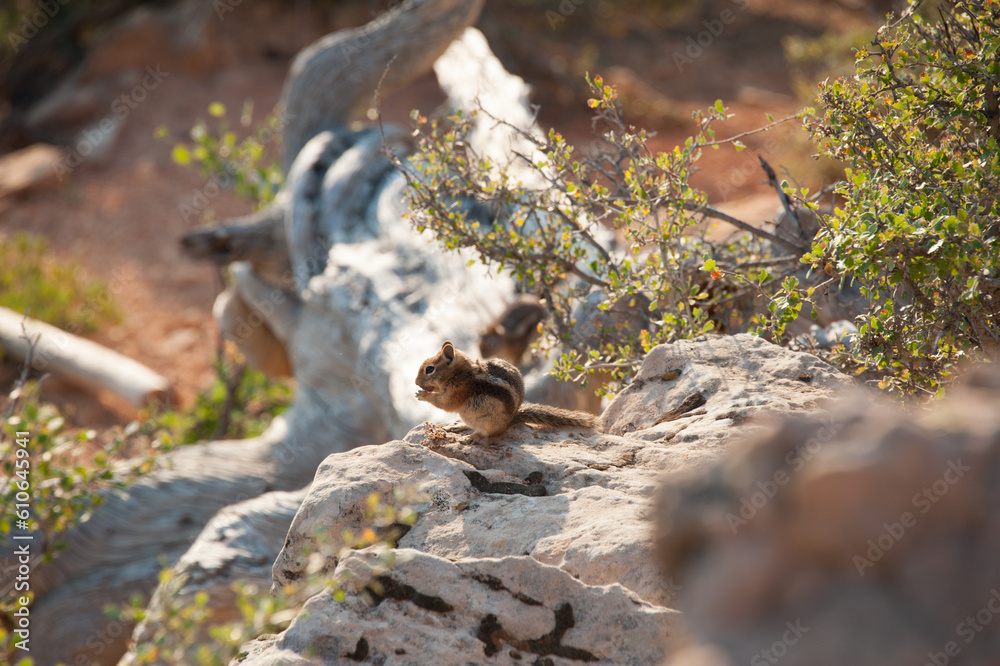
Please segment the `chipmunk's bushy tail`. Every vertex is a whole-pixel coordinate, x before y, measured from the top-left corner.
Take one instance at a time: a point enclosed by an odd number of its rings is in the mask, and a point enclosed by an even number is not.
[[[521,424],[527,424],[539,426],[545,428],[577,428],[600,431],[601,427],[600,420],[598,416],[585,412],[569,410],[535,403],[523,403],[513,419],[512,425]]]

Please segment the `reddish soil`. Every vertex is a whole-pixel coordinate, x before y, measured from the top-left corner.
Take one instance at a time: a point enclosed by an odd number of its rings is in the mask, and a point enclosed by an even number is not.
[[[178,252],[178,237],[203,224],[249,213],[253,204],[228,190],[217,195],[202,219],[187,219],[180,209],[208,184],[196,171],[173,163],[169,152],[215,100],[237,113],[247,99],[254,101],[258,121],[276,104],[291,56],[299,49],[328,31],[364,22],[377,3],[349,2],[302,9],[304,3],[246,2],[212,27],[220,42],[219,66],[200,66],[165,52],[133,55],[133,62],[156,62],[170,75],[130,112],[115,148],[102,165],[79,165],[57,186],[0,202],[0,236],[23,230],[47,236],[54,258],[79,260],[89,275],[108,282],[124,319],[98,332],[93,339],[153,367],[174,382],[183,405],[213,381],[212,360],[218,340],[210,309],[222,283],[214,268],[187,260]],[[479,24],[506,65],[533,84],[542,127],[554,126],[584,149],[592,137],[582,73],[601,73],[618,87],[634,123],[658,131],[653,146],[666,151],[692,133],[690,111],[724,99],[737,117],[717,130],[721,137],[764,125],[766,111],[778,118],[798,110],[780,43],[785,34],[817,36],[829,28],[852,29],[870,21],[870,15],[834,3],[748,0],[706,2],[707,15],[681,17],[670,27],[657,27],[663,12],[624,12],[607,3],[585,4],[559,21],[539,10],[525,10],[514,0],[490,4]],[[755,161],[761,153],[774,165],[806,166],[809,146],[789,128],[747,139],[749,150],[738,154],[727,148],[708,152],[696,181],[716,201],[766,193]],[[94,400],[79,391],[53,384],[46,389],[77,424],[100,428],[134,418],[134,410],[107,395]],[[440,97],[430,76],[385,100],[384,109],[390,119],[404,120],[411,108],[433,109]],[[700,36],[705,47],[689,64],[674,57]],[[174,140],[155,140],[154,127],[166,126]],[[13,374],[9,367],[0,379],[8,382]],[[266,38],[259,35],[261,25],[270,27]]]

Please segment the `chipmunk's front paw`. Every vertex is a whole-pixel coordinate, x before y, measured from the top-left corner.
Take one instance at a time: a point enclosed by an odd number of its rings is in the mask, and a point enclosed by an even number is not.
[[[442,426],[445,431],[458,434],[463,433],[468,433],[473,432],[471,428],[459,422],[457,423],[452,423]]]
[[[432,394],[420,388],[415,394],[415,399],[422,401],[428,401],[428,397]]]

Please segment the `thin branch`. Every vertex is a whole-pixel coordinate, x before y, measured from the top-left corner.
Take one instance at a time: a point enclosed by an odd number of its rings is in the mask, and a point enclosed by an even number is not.
[[[805,253],[806,248],[781,238],[767,231],[751,225],[711,206],[685,202],[684,208],[693,212],[703,214],[707,216],[727,222],[745,231],[778,244],[788,250],[801,255]]]
[[[754,289],[763,300],[769,300],[769,298],[762,288],[763,284],[769,284],[775,281],[773,278],[759,285],[751,280],[747,277],[741,274],[729,271],[719,269],[718,272],[724,275],[730,276]]]
[[[738,262],[728,267],[737,269],[774,266],[789,263],[798,262],[801,257],[793,256],[786,256],[784,257],[762,260]],[[727,267],[725,264],[723,267]]]
[[[562,210],[556,207],[554,212],[569,226],[582,236],[591,246],[595,248],[612,270],[616,269],[608,251],[585,229]]]
[[[598,278],[592,276],[584,272],[574,263],[563,260],[560,260],[564,269],[582,279],[586,282],[602,289],[609,289],[611,284]],[[537,258],[537,255],[532,257],[533,258]]]
[[[641,365],[641,360],[637,360],[633,362],[610,363],[604,363],[588,364],[584,365],[584,371],[569,377],[570,381],[577,383],[583,381],[592,371],[605,370],[610,370],[624,368],[633,368]]]
[[[819,284],[812,287],[814,291],[818,291],[828,286],[839,279],[837,276],[835,276],[830,278]]]
[[[601,256],[613,269],[613,264],[609,252],[585,229],[575,220],[562,210],[556,206],[553,211],[565,224],[580,234]],[[519,157],[541,174],[544,179],[555,189],[562,193],[565,196],[569,196],[555,178],[547,174],[542,169],[538,169],[536,165],[526,156],[516,151],[512,151],[514,155]]]
[[[638,360],[633,362],[605,363],[592,364],[584,366],[588,369],[610,369],[624,367],[630,367],[641,364],[642,361]]]
[[[986,104],[986,109],[984,113],[987,119],[989,127],[989,134],[998,141],[1000,141],[1000,103],[993,82],[991,81],[986,84],[984,91],[984,96]]]
[[[799,114],[794,114],[773,122],[771,122],[767,125],[737,134],[727,138],[698,144],[699,147],[708,147],[729,144],[744,137],[749,136],[768,131],[774,127],[789,121],[800,118]]]
[[[393,64],[399,56],[395,54],[386,65],[373,94],[373,103],[382,141],[382,152],[389,158],[391,163],[398,169],[402,170],[400,161],[393,150],[389,146],[384,129],[383,118],[380,107],[382,86]],[[408,177],[407,178],[408,184],[411,184]]]
[[[773,187],[777,193],[782,205],[786,212],[796,223],[801,229],[801,224],[794,206],[788,196],[784,191],[778,181],[774,170],[762,156],[758,156],[762,168],[765,172],[768,178],[769,185]]]
[[[28,334],[26,324],[28,317],[26,311],[21,324],[22,336],[27,343],[27,349],[20,374],[9,395],[9,401],[4,416],[4,423],[8,422],[11,417],[15,414],[21,401],[24,397],[24,388],[27,383],[32,365],[34,353],[42,334],[36,334],[33,340]],[[5,438],[5,432],[0,428],[0,439]]]

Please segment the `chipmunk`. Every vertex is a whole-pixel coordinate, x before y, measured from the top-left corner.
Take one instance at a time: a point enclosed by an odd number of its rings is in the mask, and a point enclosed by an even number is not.
[[[483,358],[497,357],[518,366],[522,364],[524,355],[530,345],[538,336],[538,324],[548,316],[546,308],[533,297],[522,297],[513,303],[491,324],[481,333],[479,348]]]
[[[491,359],[480,363],[458,350],[447,340],[438,354],[424,361],[414,382],[420,387],[415,397],[446,411],[458,413],[461,419],[473,432],[471,438],[472,443],[488,443],[514,425],[529,424],[549,429],[572,428],[599,430],[600,422],[596,415],[532,403],[523,403],[524,385],[520,371],[511,363],[498,359]]]

